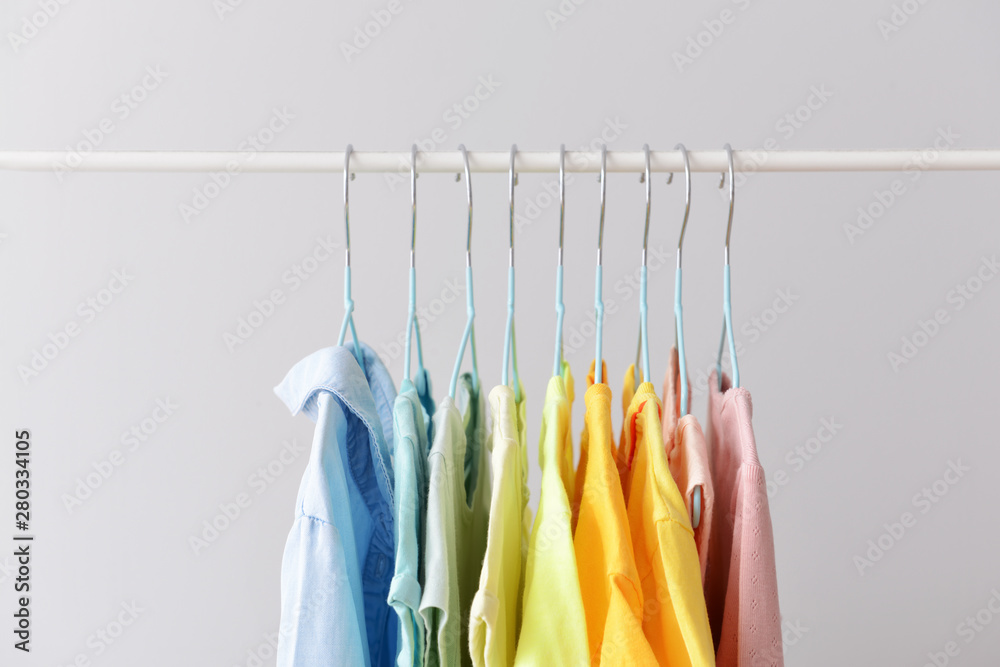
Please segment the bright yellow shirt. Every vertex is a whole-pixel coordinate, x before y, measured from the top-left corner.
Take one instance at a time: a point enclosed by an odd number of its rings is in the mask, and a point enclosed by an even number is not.
[[[625,415],[623,438],[619,448],[620,461],[627,466],[621,476],[635,561],[645,602],[642,630],[660,665],[702,667],[715,664],[713,643],[702,586],[700,564],[692,529],[684,501],[670,473],[662,436],[660,417],[661,404],[651,383],[645,382],[636,390]],[[626,391],[632,388],[633,372],[630,367],[625,379]]]
[[[571,406],[573,398],[573,380],[568,364],[563,363],[563,376],[553,376],[549,381],[543,410],[539,451],[539,461],[542,472],[541,489],[537,515],[531,531],[524,586],[523,621],[514,663],[519,666],[586,667],[590,665],[586,621],[578,576],[571,524],[572,513],[569,500],[574,480],[571,422]]]
[[[588,442],[588,455],[583,473],[582,489],[577,488],[580,504],[574,540],[580,586],[586,619],[588,643],[592,664],[609,665],[658,665],[657,660],[643,632],[644,595],[636,565],[625,502],[615,461],[611,420],[611,390],[604,383],[591,385],[584,396],[586,406],[584,439]],[[553,637],[551,641],[561,641],[560,637]]]

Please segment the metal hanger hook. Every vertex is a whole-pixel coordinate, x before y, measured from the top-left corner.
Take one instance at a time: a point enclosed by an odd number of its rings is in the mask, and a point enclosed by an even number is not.
[[[681,268],[682,248],[685,234],[690,212],[691,204],[691,169],[689,156],[685,146],[681,142],[675,146],[675,149],[680,151],[684,162],[685,184],[685,210],[677,250],[677,267]],[[671,177],[667,183],[670,184],[673,174],[671,172]]]
[[[559,171],[560,210],[559,235],[558,262],[561,267],[563,264],[564,227],[565,209],[565,144],[560,144]]]
[[[555,359],[553,371],[553,376],[561,376],[563,359],[563,327],[565,312],[565,306],[563,298],[563,255],[565,204],[565,145],[561,143],[559,155],[559,187],[560,207],[558,261],[556,276],[556,298],[555,302],[556,316],[556,332]]]
[[[354,148],[349,144],[345,151],[344,178],[344,208],[345,242],[346,246],[345,253],[344,298],[345,311],[338,338],[337,345],[343,345],[348,329],[350,329],[353,341],[354,355],[362,369],[365,369],[364,357],[360,345],[353,318],[354,302],[351,296],[350,234],[349,229],[349,182],[354,176],[350,171],[350,158]]]
[[[643,147],[645,163],[645,168],[644,172],[640,177],[640,183],[644,182],[646,186],[646,198],[645,221],[642,254],[642,265],[646,267],[647,261],[648,236],[650,220],[651,200],[651,164],[650,149],[648,144],[644,144]]]
[[[515,160],[517,152],[517,145],[513,143],[510,153],[509,182],[509,240],[510,244],[509,249],[509,256],[510,266],[514,266],[514,222],[515,218],[514,207],[514,189],[517,184],[518,180],[517,174],[515,170]]]
[[[516,338],[514,329],[515,303],[514,233],[514,190],[517,183],[517,175],[515,169],[517,147],[515,143],[511,148],[510,154],[509,185],[509,206],[510,260],[508,272],[508,288],[506,330],[504,346],[503,365],[501,375],[501,381],[503,385],[508,385],[508,367],[512,365],[513,377],[513,389],[516,403],[521,400],[521,386],[518,373],[516,345]]]
[[[467,250],[466,254],[467,266],[471,267],[471,242],[473,211],[473,206],[470,163],[468,153],[464,144],[460,144],[458,148],[462,154],[464,165],[464,170],[467,187],[468,212]],[[462,176],[460,171],[456,176],[456,182],[460,181]]]
[[[650,376],[649,361],[648,326],[648,309],[647,298],[648,280],[647,253],[651,203],[651,160],[649,144],[643,144],[645,168],[640,178],[640,182],[646,184],[646,206],[641,265],[640,298],[639,310],[640,318],[639,336],[636,353],[636,360],[633,366],[633,382],[636,387],[643,381],[648,381]]]
[[[346,265],[350,267],[350,248],[349,215],[349,181],[354,179],[355,175],[350,170],[350,160],[353,150],[353,146],[348,144],[345,151],[344,180],[344,210],[345,232],[345,241],[346,245],[345,256]]]
[[[594,363],[595,383],[599,384],[605,382],[603,371],[603,322],[604,318],[603,285],[603,241],[605,210],[607,166],[607,145],[602,145],[601,154],[601,165],[599,178],[601,187],[600,198],[600,214],[597,265],[595,271],[595,322],[596,326],[595,345],[596,350]]]
[[[734,163],[734,155],[731,145],[727,143],[723,146],[727,154],[728,162],[729,188],[729,208],[725,248],[725,262],[728,266],[730,258],[730,241],[732,226],[734,209],[735,189],[735,181],[734,174],[735,170]],[[726,172],[723,172],[722,179],[719,184],[720,189],[725,185],[726,179]]]
[[[472,374],[472,380],[474,391],[478,392],[480,387],[476,342],[474,325],[475,313],[473,290],[473,278],[471,256],[471,240],[473,216],[473,206],[470,162],[467,150],[464,145],[459,145],[459,149],[463,156],[464,170],[467,185],[468,207],[468,222],[466,260],[466,300],[467,320],[449,386],[449,395],[453,400],[456,395],[457,384],[460,376],[461,366],[465,353],[467,345],[471,346]],[[460,172],[455,181],[461,180]]]
[[[728,159],[729,189],[729,208],[726,237],[725,251],[723,304],[724,316],[724,325],[717,359],[716,368],[721,390],[722,382],[722,375],[721,360],[725,344],[728,340],[733,379],[732,387],[740,387],[740,377],[732,319],[731,296],[730,251],[730,242],[734,210],[735,182],[734,174],[735,170],[733,150],[728,143],[724,146]],[[720,186],[725,183],[725,172]]]
[[[599,174],[599,178],[601,186],[600,195],[600,215],[599,228],[598,251],[598,257],[597,262],[599,266],[603,264],[603,242],[606,194],[607,166],[607,149],[606,144],[602,144],[601,155],[601,166]]]
[[[410,264],[411,268],[415,266],[415,243],[416,231],[417,209],[417,197],[416,180],[418,175],[416,171],[417,149],[417,145],[413,144],[411,148],[411,199],[412,221],[411,241]]]

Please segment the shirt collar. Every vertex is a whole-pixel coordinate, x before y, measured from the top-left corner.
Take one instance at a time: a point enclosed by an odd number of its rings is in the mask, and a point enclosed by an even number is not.
[[[360,344],[365,364],[365,372],[361,369],[351,349],[343,346],[329,347],[318,350],[297,363],[274,390],[294,415],[302,411],[315,422],[317,418],[317,395],[322,391],[332,393],[352,412],[363,421],[372,435],[373,453],[383,470],[390,469],[393,446],[392,407],[397,394],[388,371],[370,347]],[[387,496],[392,497],[392,480],[384,480],[389,492]]]

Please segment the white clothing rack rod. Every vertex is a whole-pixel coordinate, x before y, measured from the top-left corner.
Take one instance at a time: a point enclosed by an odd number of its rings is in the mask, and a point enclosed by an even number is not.
[[[106,172],[204,172],[227,171],[287,173],[343,172],[344,152],[204,151],[93,151],[82,155],[64,151],[0,151],[0,170],[37,171],[64,170]],[[943,150],[928,148],[909,150],[783,151],[745,150],[733,151],[736,170],[746,172],[807,172],[1000,170],[1000,150]],[[351,171],[359,173],[409,173],[410,152],[376,152],[354,151],[351,156]],[[418,152],[417,173],[458,173],[464,169],[460,151]],[[559,151],[520,151],[516,157],[516,171],[523,173],[558,172]],[[468,153],[471,172],[507,173],[509,167],[509,151],[478,151]],[[691,171],[722,173],[728,166],[725,150],[689,151]],[[645,155],[640,151],[608,151],[606,171],[643,173]],[[566,172],[599,172],[600,152],[567,151],[565,162]],[[653,151],[650,156],[652,172],[684,172],[680,151]]]

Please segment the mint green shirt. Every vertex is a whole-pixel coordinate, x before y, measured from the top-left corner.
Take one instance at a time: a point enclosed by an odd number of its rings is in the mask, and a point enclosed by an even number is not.
[[[479,575],[486,548],[491,490],[489,453],[486,446],[483,400],[478,387],[473,387],[471,376],[463,373],[458,386],[456,400],[446,396],[440,403],[434,417],[435,427],[434,441],[428,458],[429,484],[426,533],[424,545],[425,573],[420,609],[426,629],[426,646],[423,663],[428,667],[456,667],[471,665],[467,638],[470,606],[478,586]],[[465,406],[464,415],[458,405]]]
[[[424,639],[424,624],[419,609],[424,571],[420,556],[425,531],[428,484],[428,430],[425,423],[422,397],[411,381],[404,379],[393,407],[393,414],[395,498],[394,511],[396,533],[395,568],[387,600],[399,618],[396,663],[399,667],[419,667],[423,665]],[[426,380],[421,386],[430,388]]]

